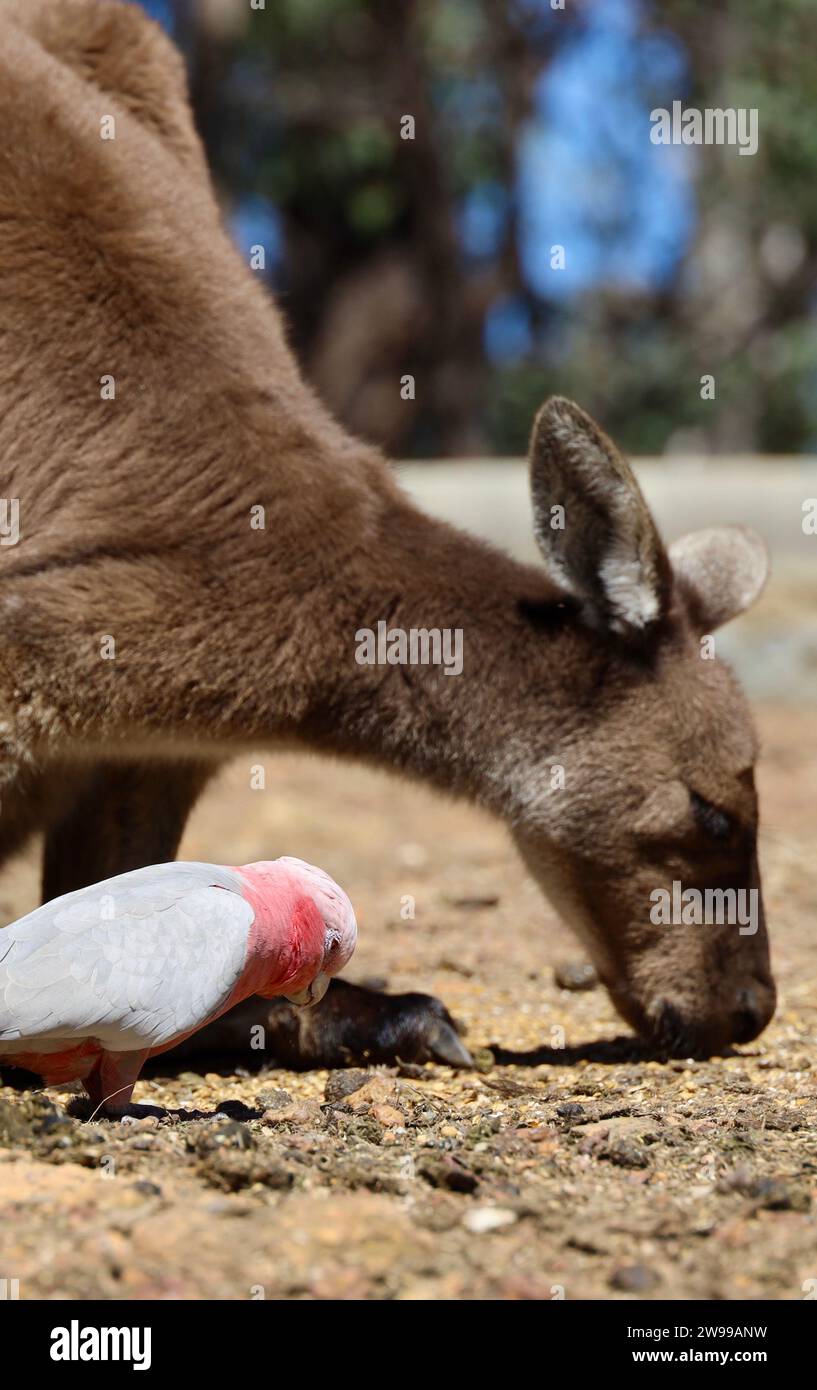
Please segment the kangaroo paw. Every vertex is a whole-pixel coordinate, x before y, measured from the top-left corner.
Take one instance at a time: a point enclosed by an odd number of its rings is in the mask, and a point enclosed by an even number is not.
[[[299,1009],[282,1000],[249,999],[163,1056],[160,1063],[164,1069],[177,1057],[187,1059],[197,1054],[230,1054],[231,1059],[251,1065],[260,1059],[295,1069],[432,1061],[463,1069],[473,1065],[472,1057],[459,1037],[456,1023],[441,1002],[432,996],[416,993],[392,995],[333,979],[325,998],[313,1008]]]

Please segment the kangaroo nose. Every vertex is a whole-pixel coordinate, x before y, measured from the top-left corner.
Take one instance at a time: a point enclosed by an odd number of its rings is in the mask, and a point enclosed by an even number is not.
[[[738,1043],[747,1043],[759,1035],[769,1022],[774,1012],[775,1004],[775,995],[774,988],[764,982],[758,981],[738,990],[737,1005],[731,1019],[731,1041]]]

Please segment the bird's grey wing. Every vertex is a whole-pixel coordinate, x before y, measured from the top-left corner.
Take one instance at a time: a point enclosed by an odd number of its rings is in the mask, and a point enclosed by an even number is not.
[[[0,931],[0,1047],[15,1040],[94,1037],[118,1051],[157,1047],[201,1025],[225,1003],[243,969],[253,910],[241,895],[237,877],[217,866],[172,864],[126,874],[57,899]]]

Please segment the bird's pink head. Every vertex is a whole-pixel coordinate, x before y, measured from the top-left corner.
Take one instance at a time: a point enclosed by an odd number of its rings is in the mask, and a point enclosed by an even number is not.
[[[282,994],[297,1004],[316,1003],[324,996],[331,978],[345,966],[354,951],[357,935],[355,914],[348,896],[326,872],[299,859],[286,856],[273,861],[260,861],[237,869],[245,884],[245,895],[255,908],[255,921],[251,930],[249,952],[265,971],[263,981],[255,986],[255,992],[270,997]]]

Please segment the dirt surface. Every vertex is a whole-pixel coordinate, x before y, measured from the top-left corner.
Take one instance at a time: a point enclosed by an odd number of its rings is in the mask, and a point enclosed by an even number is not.
[[[817,716],[804,710],[767,707],[758,712],[765,750],[760,775],[764,825],[762,861],[780,1003],[776,1020],[759,1042],[705,1063],[653,1061],[626,1035],[602,989],[566,990],[555,984],[554,967],[582,956],[520,869],[503,829],[475,811],[369,772],[286,756],[259,755],[235,766],[212,788],[191,823],[181,857],[239,863],[289,852],[321,864],[348,889],[357,906],[362,938],[348,978],[437,993],[466,1027],[469,1046],[523,1053],[551,1047],[539,1064],[494,1064],[481,1052],[479,1070],[457,1074],[435,1067],[356,1072],[183,1073],[140,1081],[134,1099],[169,1111],[128,1125],[82,1122],[70,1093],[0,1091],[0,1277],[19,1280],[20,1298],[442,1298],[569,1299],[592,1298],[801,1299],[817,1288],[817,966],[815,834],[817,827]],[[0,911],[12,919],[37,901],[35,853],[3,875]],[[251,767],[265,765],[267,790],[250,791]]]

